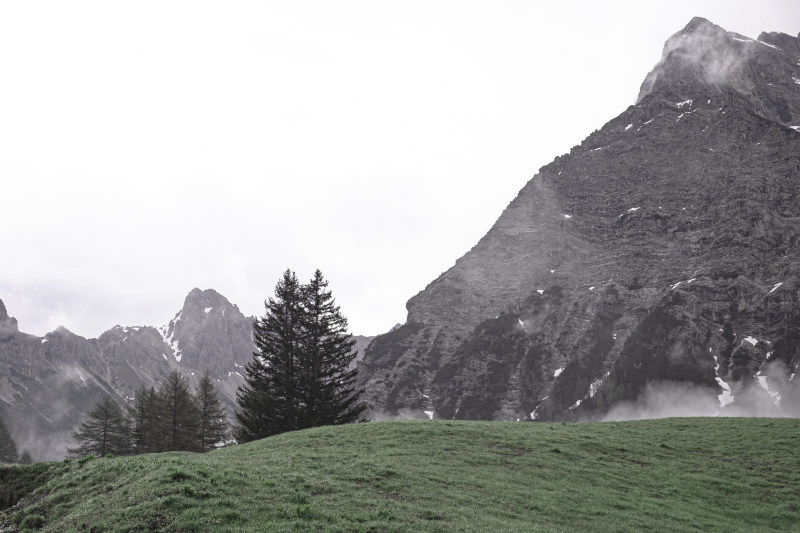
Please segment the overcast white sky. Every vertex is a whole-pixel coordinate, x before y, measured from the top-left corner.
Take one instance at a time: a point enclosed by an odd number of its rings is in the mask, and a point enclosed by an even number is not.
[[[728,29],[753,37],[764,31],[800,32],[800,1],[691,1],[569,2],[465,1],[87,2],[3,1],[0,5],[0,296],[23,331],[41,335],[61,324],[83,336],[95,336],[114,325],[158,325],[171,319],[192,287],[216,289],[248,314],[263,314],[263,302],[287,266],[305,281],[320,267],[356,334],[378,334],[405,320],[405,303],[473,246],[536,171],[632,104],[644,77],[659,59],[664,41],[698,14]]]

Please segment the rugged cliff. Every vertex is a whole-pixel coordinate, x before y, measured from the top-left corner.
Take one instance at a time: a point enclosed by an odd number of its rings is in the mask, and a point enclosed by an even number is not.
[[[696,18],[666,42],[661,60],[643,82],[637,103],[541,170],[522,189],[485,236],[451,268],[408,302],[408,323],[372,341],[361,364],[360,381],[373,412],[452,418],[526,420],[591,418],[606,415],[612,407],[662,398],[675,404],[675,394],[663,394],[669,382],[713,400],[702,413],[796,413],[800,295],[797,266],[800,225],[800,38],[768,32],[753,40]]]

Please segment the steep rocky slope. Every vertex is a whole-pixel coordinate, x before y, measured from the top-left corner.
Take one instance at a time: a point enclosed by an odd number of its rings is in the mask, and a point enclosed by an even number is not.
[[[754,41],[697,18],[666,42],[663,57],[643,83],[637,103],[538,172],[523,188],[477,245],[409,302],[407,324],[372,341],[361,364],[361,382],[373,411],[445,418],[535,420],[601,416],[620,403],[657,398],[667,382],[680,382],[700,398],[712,397],[712,413],[796,414],[797,382],[794,378],[800,358],[800,291],[798,285],[798,243],[800,227],[800,38],[767,32]],[[665,402],[675,402],[675,394],[664,394]]]

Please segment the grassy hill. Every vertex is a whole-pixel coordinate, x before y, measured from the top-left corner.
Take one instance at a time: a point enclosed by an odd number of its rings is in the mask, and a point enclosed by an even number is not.
[[[800,531],[800,419],[669,419],[642,422],[565,424],[426,421],[373,423],[321,428],[282,435],[205,454],[179,453],[80,460],[0,468],[0,481],[7,502],[28,491],[27,496],[0,516],[0,531],[31,528],[47,531],[674,531]]]

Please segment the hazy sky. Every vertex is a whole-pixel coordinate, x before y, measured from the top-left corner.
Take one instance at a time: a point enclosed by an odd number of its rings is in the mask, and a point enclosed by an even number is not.
[[[88,2],[4,1],[0,4],[0,296],[23,331],[42,335],[61,324],[83,336],[96,336],[113,325],[158,325],[171,319],[192,287],[216,289],[248,314],[263,314],[263,302],[287,266],[305,281],[320,267],[356,334],[378,334],[405,320],[405,302],[472,248],[536,171],[634,103],[641,82],[660,57],[664,41],[698,15],[754,39],[762,31],[800,32],[800,1],[656,1],[604,2],[464,1]]]

